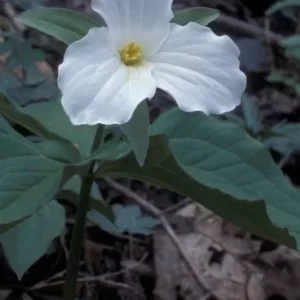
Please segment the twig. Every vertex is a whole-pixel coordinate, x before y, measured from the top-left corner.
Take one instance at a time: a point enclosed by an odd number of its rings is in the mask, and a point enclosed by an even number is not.
[[[161,214],[166,214],[176,211],[185,206],[193,202],[192,201],[192,200],[188,198],[186,198],[184,199],[178,203],[162,211],[161,210]]]
[[[66,283],[65,282],[64,280],[60,280],[60,281],[51,282],[45,281],[47,282],[42,282],[38,283],[32,287],[27,290],[32,291],[33,291],[41,289],[48,287],[55,286],[62,284]],[[62,272],[58,273],[52,277],[49,281],[56,278],[61,277],[66,273],[66,270],[65,270]]]
[[[224,15],[220,15],[215,21],[215,23],[218,23],[222,25],[226,25],[236,29],[240,30],[249,35],[256,37],[262,37],[266,39],[266,38],[271,42],[275,44],[279,44],[282,38],[281,35],[278,34],[271,31],[270,30],[266,31],[262,28],[256,25],[242,21],[232,17]]]
[[[132,268],[132,266],[136,266],[135,267],[132,271],[142,276],[153,277],[155,276],[155,273],[153,268],[149,265],[145,263],[144,263],[137,265],[137,262],[134,260],[128,259],[126,260],[122,260],[121,263],[122,266],[127,269]]]
[[[91,251],[96,252],[99,254],[103,254],[101,253],[105,250],[109,251],[113,251],[115,248],[112,246],[104,245],[96,243],[90,240],[86,239],[85,242],[86,247],[90,248]]]
[[[213,295],[209,292],[207,293],[201,298],[199,299],[202,300],[207,300],[208,299]]]
[[[149,202],[140,197],[139,195],[133,192],[129,189],[109,178],[105,178],[106,182],[113,188],[133,200],[145,209],[156,217],[160,219],[161,224],[173,243],[176,247],[182,258],[185,262],[191,273],[198,284],[201,288],[205,288],[209,292],[213,293],[210,288],[202,279],[198,273],[198,271],[195,266],[191,261],[183,248],[180,243],[180,241],[170,225],[159,209],[158,209]],[[213,295],[218,298],[215,294]]]
[[[27,290],[36,290],[40,289],[44,287],[48,287],[48,285],[52,283],[49,283],[49,282],[62,277],[65,275],[67,270],[65,269],[66,270],[62,270],[62,271],[55,274],[44,281],[42,281],[38,283]],[[84,264],[83,260],[81,263],[80,261],[80,265]]]
[[[281,158],[281,159],[278,163],[278,167],[282,169],[290,158],[291,158],[292,154],[293,154],[291,150],[290,152],[289,152]]]
[[[115,272],[99,276],[104,279],[106,279],[112,277],[118,276],[122,274],[132,270],[139,266],[140,265],[144,262],[148,255],[147,251],[142,257],[136,264],[122,270]]]
[[[8,18],[12,24],[18,31],[22,32],[26,30],[25,24],[24,26],[17,18],[17,15],[11,3],[7,0],[2,0],[3,10],[5,14]]]
[[[97,276],[93,277],[89,277],[79,278],[77,279],[77,283],[95,282],[99,282],[110,286],[112,287],[116,287],[128,289],[133,289],[132,287],[126,284],[105,279],[100,276]],[[33,291],[39,290],[45,288],[57,286],[66,284],[65,283],[65,280],[62,280],[58,281],[49,283],[45,283],[38,285],[35,286],[28,290]]]
[[[97,276],[88,276],[81,278],[77,278],[77,283],[82,282],[98,282],[111,286],[115,287],[119,287],[129,289],[133,289],[129,285],[117,282],[111,281],[110,278],[113,277],[118,276],[122,274],[130,271],[134,269],[144,262],[148,254],[149,253],[145,253],[143,256],[136,264],[129,267],[116,272],[110,273],[105,274]],[[63,285],[65,284],[65,280],[58,280],[60,281],[50,282],[43,282],[39,284],[37,284],[29,289],[27,290],[33,291],[55,286]],[[66,270],[63,271],[53,276],[51,279],[52,281],[55,277],[56,278],[60,277],[66,273]]]

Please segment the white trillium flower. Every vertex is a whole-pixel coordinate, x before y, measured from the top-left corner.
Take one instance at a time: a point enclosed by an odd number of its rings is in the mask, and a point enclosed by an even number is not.
[[[173,97],[181,110],[189,112],[201,111],[207,114],[220,114],[233,110],[239,103],[246,84],[246,78],[239,68],[239,49],[228,36],[217,36],[208,28],[192,22],[184,26],[170,23],[173,16],[171,6],[173,0],[92,0],[92,8],[105,20],[107,27],[90,29],[86,36],[70,45],[67,49],[63,62],[59,67],[58,78],[58,84],[62,94],[62,104],[72,123],[76,125],[85,124],[123,124],[129,121],[138,105],[145,99],[152,99],[158,87]]]

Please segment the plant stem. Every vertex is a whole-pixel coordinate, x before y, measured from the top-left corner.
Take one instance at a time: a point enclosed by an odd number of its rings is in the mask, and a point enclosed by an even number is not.
[[[84,235],[85,227],[86,216],[88,211],[89,206],[90,194],[93,182],[93,170],[96,162],[91,162],[89,167],[88,174],[82,177],[82,181],[80,193],[80,197],[79,204],[77,208],[77,212],[76,217],[74,228],[72,234],[70,253],[68,260],[66,281],[64,289],[63,300],[74,300],[76,293],[76,287],[80,258],[82,244]],[[94,150],[101,145],[104,131],[104,126],[99,125],[96,133],[92,149]]]
[[[85,224],[86,216],[88,210],[90,193],[93,182],[92,171],[93,173],[93,162],[90,166],[88,175],[82,178],[82,182],[80,194],[80,201],[77,210],[76,220],[72,234],[72,238],[71,242],[70,253],[68,260],[67,271],[66,283],[64,289],[63,300],[74,300],[76,292],[77,275],[78,273],[80,259],[81,249],[85,228]]]
[[[96,150],[96,149],[102,145],[105,131],[105,126],[103,125],[98,125],[98,126],[95,136],[94,141],[92,147],[92,151]]]

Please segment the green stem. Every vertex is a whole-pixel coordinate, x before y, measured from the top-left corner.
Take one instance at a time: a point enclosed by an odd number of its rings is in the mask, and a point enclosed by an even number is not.
[[[98,125],[98,126],[95,136],[94,141],[92,147],[92,151],[93,151],[102,145],[105,131],[105,126],[103,125]]]
[[[86,216],[88,210],[90,193],[93,182],[92,172],[93,168],[93,164],[91,164],[88,176],[82,178],[82,182],[80,194],[80,201],[77,210],[76,220],[72,234],[72,238],[71,242],[70,253],[68,260],[67,271],[66,283],[64,289],[63,300],[74,300],[76,292],[77,275],[78,273],[80,259],[81,249],[85,228],[85,224]]]
[[[74,228],[72,234],[70,253],[68,260],[66,281],[65,285],[64,290],[63,300],[74,300],[76,293],[76,287],[80,258],[81,250],[85,229],[85,225],[86,217],[88,210],[89,206],[90,194],[93,182],[93,171],[95,164],[95,162],[90,163],[90,164],[87,176],[82,177],[82,181],[80,193],[80,199],[79,204],[77,208],[77,212],[76,217]],[[101,145],[104,130],[104,126],[99,125],[96,133],[92,149],[94,150]]]

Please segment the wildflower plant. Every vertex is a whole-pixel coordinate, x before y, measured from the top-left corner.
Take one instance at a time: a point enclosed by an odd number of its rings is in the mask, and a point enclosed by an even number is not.
[[[230,111],[240,104],[246,85],[246,78],[239,65],[239,49],[228,36],[217,36],[206,26],[218,16],[218,11],[200,7],[172,12],[172,0],[92,0],[92,8],[102,18],[92,19],[79,13],[57,8],[39,8],[22,13],[19,18],[24,24],[39,30],[67,44],[63,60],[58,69],[58,85],[62,95],[59,101],[40,102],[21,107],[10,101],[7,95],[2,95],[0,106],[1,115],[0,122],[0,240],[7,258],[20,278],[31,264],[47,250],[42,249],[21,266],[12,254],[18,246],[18,236],[24,233],[24,223],[47,229],[56,228],[56,234],[51,233],[50,238],[57,236],[63,227],[63,221],[53,222],[57,217],[63,215],[63,210],[55,200],[71,191],[76,196],[71,202],[77,206],[77,215],[72,237],[64,299],[69,300],[74,299],[76,279],[86,216],[89,210],[94,209],[114,225],[114,215],[112,209],[93,195],[93,186],[96,180],[107,177],[125,177],[154,183],[191,198],[229,221],[258,236],[295,248],[299,247],[300,237],[300,192],[290,185],[274,162],[264,145],[249,136],[241,126],[216,117]],[[162,89],[172,97],[178,106],[161,115],[150,125],[148,107],[158,89]],[[37,139],[25,138],[13,129],[7,119],[25,128]],[[42,225],[39,216],[50,212],[52,216],[45,218]]]

